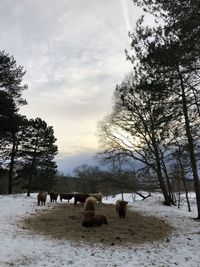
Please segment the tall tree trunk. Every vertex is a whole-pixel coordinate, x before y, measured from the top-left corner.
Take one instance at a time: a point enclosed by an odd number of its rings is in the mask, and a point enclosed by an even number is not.
[[[156,167],[158,179],[160,186],[162,192],[164,197],[164,204],[168,206],[171,206],[169,205],[174,204],[174,202],[170,195],[169,195],[163,178],[161,164],[160,158],[156,142],[154,137],[152,137],[152,141],[154,149],[155,156],[156,160]]]
[[[27,196],[30,196],[31,189],[32,179],[32,175],[31,173],[28,179],[28,183],[27,192]]]
[[[197,166],[196,162],[194,149],[193,138],[191,132],[189,120],[187,104],[187,100],[186,98],[184,85],[182,76],[178,67],[178,72],[180,80],[181,89],[182,95],[182,100],[183,110],[185,121],[186,136],[187,136],[190,159],[192,170],[194,183],[196,195],[197,209],[197,214],[198,212],[197,219],[200,219],[200,190],[199,179],[198,175]]]
[[[29,178],[28,181],[27,196],[30,196],[31,189],[32,183],[33,173],[35,165],[36,157],[37,148],[39,136],[39,134],[37,134],[37,136],[36,143],[34,148],[32,161],[31,165]]]
[[[9,172],[8,187],[8,194],[12,194],[13,184],[12,186],[13,180],[13,176],[14,162],[14,152],[12,149],[11,162],[10,160]]]
[[[174,204],[174,202],[170,196],[167,191],[166,185],[165,185],[161,169],[159,162],[156,162],[157,168],[157,173],[158,179],[160,186],[162,192],[164,197],[164,203],[165,205],[170,206],[172,204]]]
[[[33,173],[35,164],[36,154],[36,147],[35,147],[33,156],[30,170],[30,174],[28,178],[28,183],[27,192],[27,196],[30,196],[31,189],[32,183]]]
[[[166,166],[163,160],[162,161],[163,171],[165,175],[167,182],[168,189],[169,195],[170,196],[172,200],[174,205],[175,205],[175,199],[174,192],[173,192],[171,183],[170,178],[168,174]]]
[[[178,208],[180,208],[181,196],[180,182],[180,178],[178,174],[177,180],[178,190]]]
[[[13,173],[14,167],[15,151],[15,136],[13,133],[13,138],[12,149],[10,162],[9,167],[9,172],[8,187],[8,194],[12,194],[13,184]]]
[[[185,191],[186,199],[189,213],[190,211],[191,213],[191,209],[188,195],[188,191],[185,179],[184,168],[182,163],[179,157],[178,156],[178,160],[181,170],[181,177]],[[179,148],[179,154],[181,153],[180,149],[180,145]]]
[[[186,184],[185,179],[186,178],[182,177],[182,181],[184,186],[186,198],[188,209],[189,212],[191,212],[190,201],[189,202],[188,192]]]

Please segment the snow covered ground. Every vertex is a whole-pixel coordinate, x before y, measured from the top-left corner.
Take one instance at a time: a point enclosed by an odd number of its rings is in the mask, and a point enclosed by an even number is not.
[[[24,229],[18,221],[25,216],[30,216],[34,213],[36,209],[45,209],[41,206],[37,208],[36,193],[30,197],[26,197],[26,195],[20,194],[9,196],[0,196],[0,267],[13,266],[27,266],[36,267],[45,266],[52,267],[50,266],[91,267],[116,267],[120,266],[127,267],[147,267],[151,266],[164,267],[170,266],[191,267],[200,267],[200,222],[193,220],[197,215],[195,204],[195,200],[193,194],[190,195],[191,199],[192,212],[188,212],[184,200],[181,209],[174,207],[167,207],[162,205],[162,197],[158,194],[154,194],[143,202],[141,199],[134,199],[134,195],[130,194],[125,194],[125,200],[129,200],[128,210],[132,209],[143,213],[157,216],[162,218],[176,228],[166,241],[149,243],[141,245],[119,247],[115,246],[105,247],[102,245],[93,244],[87,245],[77,245],[64,240],[58,240],[43,236],[31,234],[28,230]],[[120,196],[102,200],[105,203],[115,203],[116,199],[120,199]]]

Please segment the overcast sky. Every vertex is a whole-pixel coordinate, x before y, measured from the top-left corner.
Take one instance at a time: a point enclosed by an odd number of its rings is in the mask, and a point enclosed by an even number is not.
[[[23,82],[28,84],[28,89],[23,95],[29,104],[22,108],[21,112],[26,114],[28,118],[41,118],[54,127],[55,134],[59,151],[57,158],[59,169],[65,172],[70,172],[77,165],[89,162],[89,158],[98,150],[97,124],[112,108],[112,95],[116,84],[121,82],[125,76],[131,71],[131,63],[126,61],[124,50],[129,47],[128,30],[132,31],[136,21],[142,12],[134,6],[131,0],[8,0],[0,0],[0,49],[6,51],[16,59],[18,65],[23,65],[26,72]]]

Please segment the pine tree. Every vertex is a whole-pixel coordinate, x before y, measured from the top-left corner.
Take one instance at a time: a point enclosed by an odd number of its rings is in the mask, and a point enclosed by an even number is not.
[[[26,131],[26,134],[22,146],[21,150],[22,152],[21,156],[23,160],[23,167],[21,171],[20,175],[28,179],[27,186],[27,194],[29,197],[33,185],[38,189],[43,190],[51,188],[56,172],[57,167],[55,162],[53,161],[54,157],[57,153],[58,149],[56,145],[55,146],[56,139],[54,136],[54,131],[52,126],[48,126],[46,122],[39,118],[29,120],[29,125]]]
[[[19,143],[18,142],[21,137],[19,137],[20,128],[24,121],[24,116],[19,115],[18,112],[20,106],[26,104],[26,101],[22,97],[22,93],[26,86],[22,85],[22,79],[25,73],[22,66],[17,66],[15,59],[7,54],[3,51],[0,51],[0,134],[1,158],[1,162],[8,165],[9,172],[8,189],[8,193],[11,194],[12,192],[12,184],[13,180],[15,159],[17,152]]]

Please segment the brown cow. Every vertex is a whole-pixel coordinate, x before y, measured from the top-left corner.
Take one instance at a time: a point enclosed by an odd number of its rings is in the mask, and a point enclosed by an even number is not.
[[[41,192],[39,192],[37,196],[38,206],[41,204],[42,206],[42,204],[45,205],[47,196],[47,193]]]
[[[74,205],[77,205],[77,202],[84,203],[86,200],[87,197],[88,199],[89,195],[90,194],[79,193],[75,193],[74,196]]]
[[[101,203],[102,203],[102,199],[103,197],[102,193],[90,193],[90,196],[95,197],[98,202]]]
[[[126,217],[126,213],[127,207],[126,207],[128,203],[127,201],[121,200],[117,200],[116,205],[116,210],[119,216],[119,218],[124,218]]]
[[[99,214],[95,214],[95,212],[93,211],[84,211],[83,213],[84,217],[82,221],[82,226],[86,227],[99,226],[103,224],[108,224],[108,221],[105,215]]]
[[[57,199],[59,194],[56,192],[51,192],[47,193],[50,195],[50,201],[53,202],[57,202]]]
[[[84,205],[84,211],[95,211],[97,204],[98,204],[96,198],[95,198],[91,196],[87,198]]]
[[[69,203],[69,200],[73,198],[74,196],[74,194],[70,193],[60,193],[60,201],[62,202],[63,199],[68,200]]]

